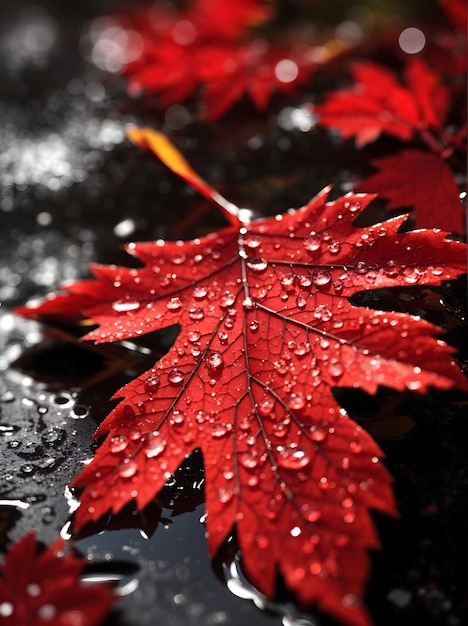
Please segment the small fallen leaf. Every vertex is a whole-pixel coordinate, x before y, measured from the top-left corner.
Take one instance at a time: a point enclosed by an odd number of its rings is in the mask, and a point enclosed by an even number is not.
[[[116,597],[109,586],[103,584],[95,585],[84,585],[80,583],[80,576],[87,561],[70,553],[66,554],[66,546],[61,539],[56,540],[50,547],[39,553],[34,533],[30,532],[22,537],[9,551],[0,576],[0,620],[3,626],[91,626],[96,626],[102,623]]]

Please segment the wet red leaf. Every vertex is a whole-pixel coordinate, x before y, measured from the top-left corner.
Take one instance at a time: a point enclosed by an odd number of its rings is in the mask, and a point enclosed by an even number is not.
[[[389,200],[387,207],[389,210],[404,207],[414,207],[415,221],[418,228],[428,228],[444,226],[446,230],[460,234],[464,232],[466,219],[464,207],[460,200],[458,187],[454,179],[453,173],[445,161],[438,156],[429,152],[407,149],[398,154],[384,157],[370,162],[379,171],[363,182],[360,186],[361,190],[375,193]]]
[[[65,555],[65,544],[60,538],[47,549],[38,554],[35,536],[32,532],[22,537],[9,551],[0,578],[0,620],[3,626],[93,626],[102,623],[116,597],[107,585],[84,585],[80,583],[80,576],[87,561],[70,553]]]
[[[337,619],[354,626],[370,624],[361,600],[369,570],[368,550],[380,546],[369,510],[396,514],[390,477],[380,461],[382,453],[371,437],[346,415],[333,396],[333,387],[357,387],[373,394],[379,385],[423,392],[430,386],[468,388],[467,382],[451,357],[453,350],[433,335],[442,331],[428,322],[406,314],[378,311],[352,305],[348,298],[359,291],[383,287],[437,284],[466,270],[466,247],[432,231],[398,233],[405,216],[364,228],[354,228],[352,222],[375,196],[356,193],[328,202],[327,189],[299,210],[249,223],[241,222],[242,213],[201,180],[160,134],[143,128],[130,131],[131,140],[155,153],[227,214],[232,225],[195,241],[131,243],[126,249],[142,263],[139,269],[111,266],[93,266],[94,280],[78,282],[65,289],[70,295],[88,300],[83,312],[100,326],[85,337],[98,343],[118,341],[179,324],[179,336],[169,352],[151,369],[114,394],[122,400],[95,433],[104,439],[94,459],[73,482],[82,492],[74,526],[81,527],[110,511],[117,512],[133,499],[140,509],[151,501],[188,454],[198,447],[203,451],[206,483],[207,539],[212,557],[235,528],[246,574],[261,591],[272,597],[278,569],[303,606],[314,604]]]
[[[337,130],[345,139],[355,136],[357,145],[362,146],[375,140],[383,133],[396,137],[403,141],[410,141],[417,132],[424,132],[429,128],[439,129],[444,123],[447,113],[449,92],[445,86],[441,85],[438,78],[421,59],[415,58],[408,62],[404,75],[406,86],[402,85],[391,71],[381,65],[365,62],[356,64],[352,72],[355,85],[349,88],[336,91],[329,95],[323,104],[313,107],[313,111],[320,116],[320,124],[325,127]]]

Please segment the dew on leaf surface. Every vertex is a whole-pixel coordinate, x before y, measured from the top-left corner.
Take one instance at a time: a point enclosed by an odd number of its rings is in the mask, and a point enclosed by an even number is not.
[[[121,478],[130,478],[134,476],[138,471],[138,464],[133,460],[129,458],[125,458],[122,462],[119,468],[118,473]]]
[[[246,266],[255,272],[263,272],[267,269],[268,265],[268,262],[264,259],[260,257],[254,257],[247,259]]]
[[[128,444],[128,440],[126,436],[117,434],[111,437],[109,443],[109,448],[111,452],[115,454],[119,453],[127,448]]]
[[[318,251],[321,247],[322,243],[321,236],[315,232],[311,232],[308,237],[304,238],[303,244],[306,250],[313,252]]]
[[[213,373],[218,373],[223,369],[224,365],[224,359],[222,354],[218,351],[210,350],[206,355],[205,359],[205,363],[208,370]]]
[[[169,382],[173,385],[180,385],[184,382],[185,374],[179,369],[175,368],[168,373],[168,378]]]
[[[124,300],[120,300],[112,303],[113,310],[119,313],[123,313],[128,312],[135,311],[139,309],[141,305],[139,301]]]
[[[178,310],[182,307],[182,303],[179,297],[173,297],[168,301],[166,306],[168,310],[172,311],[176,311]]]
[[[286,469],[297,470],[306,467],[310,462],[310,457],[304,449],[295,444],[289,444],[291,445],[277,447],[278,453],[277,459],[278,465]]]
[[[147,458],[154,458],[158,456],[166,449],[167,441],[163,435],[157,431],[154,432],[145,436],[143,441],[142,448],[144,453]]]

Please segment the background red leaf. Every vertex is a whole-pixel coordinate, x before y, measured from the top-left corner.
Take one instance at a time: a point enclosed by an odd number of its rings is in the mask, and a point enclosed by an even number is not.
[[[442,158],[429,152],[407,149],[398,154],[384,157],[370,162],[378,171],[358,186],[361,191],[374,192],[389,200],[387,207],[389,210],[404,207],[414,207],[415,219],[418,228],[426,228],[443,227],[445,230],[460,234],[464,232],[466,219],[465,210],[459,196],[459,190],[450,168]]]
[[[360,147],[375,140],[383,133],[393,136],[403,141],[410,141],[417,130],[424,130],[428,127],[439,127],[445,119],[448,102],[448,91],[422,60],[413,58],[407,65],[405,75],[409,90],[400,84],[393,73],[381,65],[370,63],[356,63],[352,72],[355,83],[351,88],[339,90],[330,94],[323,104],[313,107],[313,112],[319,115],[321,126],[337,130],[345,138],[356,137],[356,144]]]
[[[109,587],[103,584],[97,585],[80,585],[80,575],[87,561],[72,554],[64,554],[65,546],[61,538],[38,555],[35,534],[31,532],[21,538],[9,551],[0,577],[0,612],[2,626],[76,626],[96,626],[102,622],[116,598]]]

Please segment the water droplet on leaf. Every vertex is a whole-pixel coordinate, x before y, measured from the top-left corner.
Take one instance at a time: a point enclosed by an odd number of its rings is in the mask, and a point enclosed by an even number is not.
[[[288,446],[278,446],[277,450],[279,453],[277,461],[279,466],[289,469],[295,470],[303,468],[310,463],[310,458],[305,450],[295,444],[291,444]]]
[[[173,385],[179,385],[183,383],[185,375],[184,374],[180,369],[174,369],[168,373],[168,378],[169,382]]]
[[[112,307],[115,311],[120,313],[134,311],[140,308],[141,304],[137,301],[125,300],[120,300],[112,303]]]
[[[158,456],[163,452],[166,447],[167,443],[166,439],[157,431],[155,431],[147,436],[146,434],[142,448],[147,458],[154,458]]]

